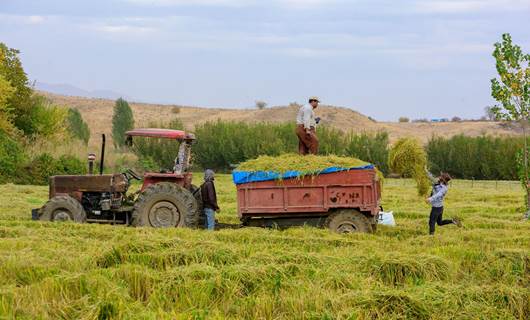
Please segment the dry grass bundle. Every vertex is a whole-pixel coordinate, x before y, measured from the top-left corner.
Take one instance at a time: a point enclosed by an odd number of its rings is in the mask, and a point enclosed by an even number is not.
[[[241,163],[236,169],[240,171],[271,171],[283,174],[288,171],[298,171],[307,174],[316,173],[330,167],[349,168],[369,165],[369,163],[352,157],[343,157],[332,155],[323,156],[315,155],[309,155],[303,156],[293,153],[289,153],[278,156],[261,156],[256,159],[251,160]]]
[[[416,181],[418,193],[419,195],[424,196],[428,194],[431,184],[429,179],[426,174],[425,169],[427,162],[427,157],[425,152],[419,141],[413,138],[402,138],[397,141],[391,149],[389,153],[389,166],[392,171],[406,177],[412,177]]]

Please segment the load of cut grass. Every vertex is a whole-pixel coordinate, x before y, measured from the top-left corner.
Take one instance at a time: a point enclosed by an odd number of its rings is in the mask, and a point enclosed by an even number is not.
[[[412,177],[416,182],[418,193],[421,197],[427,195],[430,189],[431,183],[425,171],[425,168],[427,164],[427,157],[425,152],[418,140],[411,138],[402,138],[397,141],[391,149],[389,153],[389,166],[392,171],[405,177]]]
[[[237,168],[238,171],[265,171],[283,174],[289,171],[298,171],[303,175],[308,175],[317,173],[331,167],[346,168],[360,167],[369,165],[369,163],[353,157],[342,157],[334,155],[321,156],[319,155],[308,155],[304,156],[292,153],[290,153],[277,156],[261,156],[255,159],[241,163]]]

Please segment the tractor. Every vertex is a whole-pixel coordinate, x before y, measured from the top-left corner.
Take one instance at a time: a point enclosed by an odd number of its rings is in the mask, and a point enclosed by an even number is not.
[[[89,154],[89,170],[87,175],[63,175],[49,177],[49,199],[42,208],[33,210],[33,219],[45,221],[71,221],[79,223],[99,223],[122,224],[136,226],[146,226],[158,228],[181,227],[197,228],[201,215],[201,201],[199,189],[192,184],[192,174],[189,170],[190,166],[191,147],[195,140],[195,135],[178,130],[160,129],[135,129],[125,133],[127,145],[132,145],[134,137],[161,138],[174,140],[180,144],[178,153],[172,169],[158,172],[144,172],[143,177],[131,169],[127,169],[124,173],[104,174],[105,135],[102,135],[101,156],[99,163],[99,174],[93,174],[94,168],[95,154]],[[141,189],[137,193],[127,194],[133,179],[142,181]]]

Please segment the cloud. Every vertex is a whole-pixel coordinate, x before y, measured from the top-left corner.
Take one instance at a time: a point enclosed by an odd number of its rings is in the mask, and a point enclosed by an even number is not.
[[[139,5],[150,6],[205,6],[222,6],[241,7],[246,6],[253,5],[257,3],[256,1],[248,0],[247,1],[243,0],[121,0],[131,3]]]
[[[0,14],[0,21],[4,23],[11,24],[18,24],[33,25],[42,24],[54,18],[53,16],[30,15],[22,15],[4,14]]]
[[[27,18],[28,23],[33,24],[39,24],[44,22],[45,21],[45,17],[41,16],[33,15]]]
[[[135,26],[131,25],[100,25],[94,27],[94,29],[101,32],[110,34],[131,35],[142,35],[154,32],[156,29],[148,27]]]
[[[352,0],[347,2],[346,0],[272,0],[268,1],[250,0],[121,0],[134,4],[146,6],[160,6],[164,7],[175,6],[206,6],[229,7],[245,7],[264,6],[269,5],[297,9],[309,9],[325,5],[336,4],[341,2],[351,4]]]
[[[458,14],[461,13],[471,13],[479,11],[488,10],[493,11],[491,10],[508,11],[530,9],[530,1],[526,0],[432,0],[430,1],[420,1],[416,2],[415,7],[416,11],[422,13]]]

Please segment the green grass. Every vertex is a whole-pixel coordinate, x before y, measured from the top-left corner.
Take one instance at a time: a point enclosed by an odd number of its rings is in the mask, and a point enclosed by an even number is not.
[[[394,211],[398,226],[393,228],[380,226],[376,234],[336,235],[325,230],[310,228],[294,228],[283,231],[249,228],[212,232],[181,229],[160,230],[107,225],[43,223],[30,221],[30,209],[44,203],[47,197],[47,187],[0,185],[0,318],[41,319],[180,319],[228,318],[242,319],[528,319],[530,315],[530,222],[521,220],[523,193],[518,183],[455,181],[450,188],[445,216],[459,216],[465,222],[462,230],[452,226],[438,227],[435,237],[427,236],[428,207],[418,198],[413,181],[388,179],[385,183],[383,201],[386,209]],[[235,189],[228,175],[219,175],[217,185],[222,211],[217,217],[223,223],[237,223]]]

